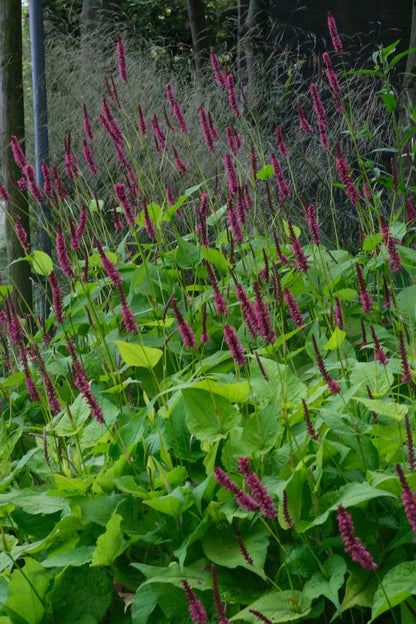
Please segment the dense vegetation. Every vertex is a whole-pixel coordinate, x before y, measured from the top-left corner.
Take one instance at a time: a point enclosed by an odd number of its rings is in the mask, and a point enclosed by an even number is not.
[[[414,109],[398,126],[398,103],[388,77],[399,59],[394,44],[375,53],[374,68],[351,75],[341,69],[344,52],[332,16],[328,21],[334,51],[323,56],[320,78],[296,93],[288,79],[285,106],[297,112],[297,131],[278,123],[272,141],[262,133],[229,69],[213,53],[209,103],[190,108],[202,91],[181,99],[170,80],[150,114],[140,103],[150,83],[134,84],[121,38],[117,42],[119,77],[108,77],[101,111],[86,104],[77,117],[84,133],[77,152],[69,132],[61,162],[44,168],[44,189],[37,188],[33,168],[12,138],[13,153],[23,175],[16,183],[30,193],[33,212],[44,193],[54,219],[47,227],[54,246],[53,257],[29,247],[18,221],[14,224],[39,289],[51,304],[47,318],[19,317],[14,304],[18,296],[6,282],[0,288],[1,390],[2,394],[0,504],[2,539],[0,543],[0,623],[94,623],[175,624],[215,622],[413,622],[416,612],[416,564],[413,551],[416,528],[416,487],[414,441],[416,267],[413,147]],[[374,82],[373,93],[389,118],[390,129],[375,129],[355,107],[350,84]],[[298,167],[317,173],[311,188],[302,188]],[[347,213],[350,232],[338,230]],[[393,135],[396,146],[384,144]]]

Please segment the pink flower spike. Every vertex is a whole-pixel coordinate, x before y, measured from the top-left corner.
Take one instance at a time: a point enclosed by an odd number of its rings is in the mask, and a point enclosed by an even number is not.
[[[243,348],[238,338],[234,328],[230,325],[226,324],[223,329],[224,333],[224,336],[232,357],[235,363],[240,366],[245,366],[246,360]]]
[[[220,86],[226,88],[227,86],[226,78],[220,67],[220,64],[217,56],[213,50],[211,50],[210,57],[212,66],[214,70],[215,79],[219,85]]]
[[[374,310],[373,302],[372,301],[370,295],[367,290],[362,273],[360,265],[357,262],[355,265],[358,281],[359,286],[360,300],[362,304],[363,313],[367,313]]]
[[[338,34],[336,23],[332,14],[329,10],[327,16],[329,34],[331,38],[334,49],[336,53],[342,52],[343,46],[342,48],[342,43]]]
[[[295,323],[298,328],[303,327],[304,323],[302,314],[296,301],[289,289],[286,287],[284,290],[284,298],[286,303],[288,307],[290,316]]]
[[[25,155],[16,136],[10,136],[10,143],[12,150],[13,156],[17,166],[23,169],[27,163]]]
[[[352,517],[341,504],[339,504],[337,514],[338,527],[345,547],[345,552],[350,553],[353,561],[359,563],[363,569],[371,570],[378,568],[371,555],[361,543],[361,539],[354,535],[354,527]]]
[[[3,201],[8,202],[10,201],[10,196],[8,191],[6,187],[2,184],[0,184],[0,197]]]
[[[27,254],[30,252],[30,245],[28,241],[27,233],[21,224],[19,215],[14,215],[14,222],[15,232],[18,239]]]
[[[142,136],[146,136],[147,130],[147,126],[145,118],[143,114],[142,109],[140,104],[137,104],[138,117],[139,129],[140,133]]]
[[[61,223],[58,223],[57,229],[56,242],[56,246],[58,262],[62,271],[67,278],[71,279],[75,276],[69,258],[67,251],[65,238],[63,234],[62,229]]]
[[[403,470],[398,462],[396,465],[396,471],[399,477],[402,489],[402,497],[403,505],[408,521],[412,528],[414,534],[416,535],[416,495],[407,483]]]
[[[49,276],[49,281],[51,285],[52,299],[53,308],[54,310],[57,323],[62,324],[64,319],[63,306],[63,300],[62,295],[55,272],[53,270]]]
[[[225,489],[234,494],[237,504],[242,508],[248,511],[256,511],[260,508],[260,504],[246,492],[239,487],[235,482],[231,480],[225,472],[220,467],[216,467],[213,472],[216,481]]]
[[[287,147],[283,139],[283,135],[282,130],[280,126],[277,126],[275,130],[276,141],[279,151],[283,157],[288,156],[289,152]]]
[[[182,579],[182,583],[184,588],[186,597],[188,601],[188,607],[192,622],[195,624],[204,624],[208,621],[208,617],[202,604],[197,598],[195,594],[186,580]]]
[[[117,49],[118,63],[119,75],[122,81],[128,82],[127,75],[127,68],[124,45],[118,32],[117,34]]]
[[[228,93],[228,98],[230,106],[234,113],[235,118],[240,118],[241,116],[238,106],[237,101],[235,89],[235,85],[233,76],[230,73],[227,77],[226,82]]]
[[[302,108],[299,102],[298,101],[297,106],[299,117],[299,122],[300,126],[305,133],[310,135],[313,131],[313,130],[305,116]]]
[[[91,122],[87,112],[86,104],[83,104],[83,110],[84,116],[83,121],[84,131],[86,136],[89,140],[93,140],[94,136],[92,130]]]
[[[178,325],[178,329],[183,341],[186,348],[189,349],[197,349],[197,343],[195,335],[192,329],[188,323],[184,319],[178,307],[176,298],[173,296],[170,302]]]
[[[274,519],[278,517],[277,511],[275,509],[273,501],[265,486],[260,481],[256,473],[251,470],[251,463],[247,457],[240,457],[238,461],[239,465],[239,472],[244,475],[245,481],[253,497],[259,504],[261,510],[263,511],[266,518]]]

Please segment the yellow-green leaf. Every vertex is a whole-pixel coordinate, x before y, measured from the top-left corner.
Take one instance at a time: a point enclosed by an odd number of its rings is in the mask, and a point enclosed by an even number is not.
[[[127,365],[148,368],[153,368],[159,361],[163,353],[160,349],[148,347],[130,343],[119,341],[114,341],[120,351],[120,354],[123,360]]]
[[[336,326],[330,338],[324,347],[325,350],[333,350],[339,347],[340,347],[346,336],[346,331],[342,330],[337,327]]]
[[[50,256],[44,252],[39,250],[34,250],[33,254],[32,263],[34,271],[39,274],[47,277],[51,273],[53,269],[53,265],[52,260]]]

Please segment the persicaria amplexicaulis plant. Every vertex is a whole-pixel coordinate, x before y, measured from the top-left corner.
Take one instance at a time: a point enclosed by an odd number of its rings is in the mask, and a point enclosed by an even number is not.
[[[318,74],[303,85],[293,69],[293,97],[285,97],[285,116],[265,127],[227,51],[227,66],[212,52],[213,77],[207,94],[170,75],[157,97],[151,97],[159,73],[140,86],[135,65],[127,70],[128,50],[119,34],[114,44],[113,75],[108,73],[98,96],[93,89],[79,112],[79,126],[66,130],[60,165],[42,164],[43,188],[37,187],[36,173],[15,137],[10,143],[20,171],[15,180],[0,185],[0,195],[34,289],[43,295],[48,307],[41,319],[4,280],[0,285],[0,379],[3,425],[0,452],[5,556],[0,577],[6,590],[0,597],[0,620],[21,607],[12,597],[35,587],[34,604],[46,609],[38,618],[63,619],[56,602],[67,586],[88,593],[104,586],[99,602],[80,594],[79,603],[104,605],[93,621],[116,620],[128,601],[125,618],[149,608],[148,622],[262,621],[311,619],[365,621],[376,615],[400,618],[407,605],[395,589],[412,568],[416,518],[414,432],[414,225],[413,155],[408,144],[398,147],[404,158],[387,165],[388,175],[378,174],[378,157],[391,141],[382,135],[385,113],[376,108],[381,130],[365,125],[361,93],[353,94],[362,76],[380,92],[379,73],[353,75],[343,68],[342,47],[333,16],[327,18],[334,49],[323,54]],[[15,209],[13,194],[27,191],[31,217],[40,196],[53,215],[45,226],[53,247],[51,254],[34,246],[38,239],[24,230],[24,212]],[[365,607],[347,597],[364,579],[361,566],[372,581],[365,586]]]

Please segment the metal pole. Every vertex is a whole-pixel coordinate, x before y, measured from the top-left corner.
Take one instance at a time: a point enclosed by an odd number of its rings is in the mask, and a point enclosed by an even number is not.
[[[43,188],[42,162],[48,164],[49,156],[48,133],[47,107],[44,42],[43,15],[43,0],[30,0],[29,5],[30,38],[31,42],[32,72],[33,94],[34,124],[36,180],[39,187]],[[46,204],[38,204],[38,236],[40,249],[51,256],[51,241],[48,233],[51,216],[49,208]],[[47,313],[47,299],[46,293],[39,299],[39,310],[40,316],[43,320]]]

